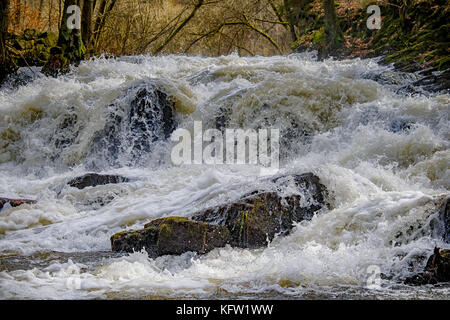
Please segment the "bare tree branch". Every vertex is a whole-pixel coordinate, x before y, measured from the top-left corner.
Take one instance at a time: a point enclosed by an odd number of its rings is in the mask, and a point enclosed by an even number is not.
[[[164,41],[154,52],[154,54],[158,54],[178,33],[195,15],[197,11],[203,4],[204,0],[198,0],[198,1],[193,10],[187,18],[170,34]]]

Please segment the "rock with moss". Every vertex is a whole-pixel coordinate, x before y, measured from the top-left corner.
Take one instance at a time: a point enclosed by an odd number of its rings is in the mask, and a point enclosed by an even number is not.
[[[112,236],[111,241],[112,250],[129,252],[141,250],[144,246],[151,256],[156,256],[168,254],[181,254],[188,251],[193,251],[199,253],[205,253],[215,248],[224,246],[228,244],[235,247],[250,248],[258,248],[266,246],[277,235],[287,235],[297,222],[310,220],[319,210],[327,207],[327,192],[317,176],[311,173],[306,174],[282,176],[275,178],[271,182],[275,183],[277,190],[268,192],[255,191],[246,195],[239,200],[204,210],[193,215],[191,219],[174,217],[158,219],[146,224],[143,230],[122,232]],[[288,189],[294,190],[293,194],[284,196]]]
[[[327,206],[325,187],[321,184],[319,178],[311,173],[307,174],[284,176],[273,180],[279,185],[279,190],[275,192],[254,192],[245,196],[238,201],[211,208],[198,213],[193,216],[193,220],[206,222],[227,227],[231,235],[230,244],[237,247],[256,248],[264,246],[273,239],[276,234],[287,235],[297,222],[310,220],[316,212]],[[287,196],[281,196],[285,188],[293,186],[297,189],[295,194]]]
[[[450,249],[446,249],[440,250],[440,248],[436,247],[433,254],[429,258],[423,272],[414,275],[404,280],[405,284],[414,285],[418,285],[435,284],[445,282],[450,282]]]
[[[128,252],[139,251],[144,248],[148,252],[149,256],[154,257],[165,255],[178,255],[187,252],[195,252],[200,254],[204,254],[215,248],[225,246],[229,241],[230,235],[228,229],[224,227],[211,225],[206,223],[193,221],[183,217],[170,217],[166,218],[157,219],[145,225],[144,229],[135,231],[127,231],[115,234],[111,238],[111,246],[113,251],[120,252]]]
[[[26,29],[22,35],[11,35],[10,43],[11,53],[15,63],[18,67],[37,66],[42,66],[49,60],[51,48],[57,45],[57,35],[52,32],[40,32],[34,29]]]

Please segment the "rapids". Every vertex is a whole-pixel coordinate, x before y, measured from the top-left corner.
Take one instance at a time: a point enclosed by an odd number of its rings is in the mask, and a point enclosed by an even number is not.
[[[261,57],[241,57],[234,55],[211,58],[176,55],[123,57],[115,59],[99,58],[84,62],[70,73],[57,79],[43,76],[37,68],[21,70],[29,78],[26,84],[14,86],[7,83],[0,90],[0,196],[37,199],[38,203],[0,210],[0,299],[189,298],[277,298],[300,299],[331,298],[449,298],[450,286],[411,288],[396,281],[422,269],[433,246],[448,247],[430,227],[430,223],[437,215],[437,201],[446,195],[450,186],[450,95],[432,94],[411,85],[417,76],[395,72],[392,67],[378,64],[376,60],[317,61],[313,54],[297,54],[287,56]],[[150,151],[141,153],[137,164],[125,150],[113,165],[92,148],[96,136],[107,123],[113,106],[126,106],[136,93],[133,88],[142,82],[161,87],[175,103],[177,127],[192,130],[194,120],[202,121],[205,128],[214,128],[218,114],[227,110],[227,128],[281,128],[281,173],[314,172],[332,193],[332,209],[315,216],[310,222],[298,224],[289,236],[277,238],[265,248],[254,250],[225,247],[201,256],[192,253],[150,259],[145,252],[122,255],[110,253],[110,235],[123,230],[140,228],[151,219],[168,216],[189,216],[197,210],[235,199],[254,188],[263,188],[257,167],[230,165],[173,165],[170,159],[171,141],[156,140]],[[131,182],[80,189],[68,187],[66,181],[93,170],[130,177]],[[382,279],[379,289],[367,289],[370,266],[374,266],[391,279]],[[119,138],[126,142],[131,133],[124,128]],[[96,199],[108,197],[114,199],[102,206]]]

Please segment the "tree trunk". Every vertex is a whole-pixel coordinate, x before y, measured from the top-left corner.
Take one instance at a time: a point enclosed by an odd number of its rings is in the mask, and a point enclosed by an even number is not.
[[[84,57],[85,49],[82,40],[80,28],[69,28],[68,21],[71,17],[73,13],[67,13],[67,9],[72,5],[77,5],[77,0],[65,0],[63,9],[61,25],[59,31],[59,36],[57,46],[52,48],[50,52],[51,57],[42,70],[45,74],[56,77],[60,74],[66,73],[69,69],[69,65],[73,64],[77,65]]]
[[[93,4],[94,4],[93,0],[84,0],[83,4],[82,15],[82,26],[81,24],[82,32],[82,39],[83,43],[87,45],[89,44],[92,33],[92,20]]]
[[[283,3],[285,15],[288,22],[292,40],[293,42],[297,41],[302,34],[305,30],[302,30],[305,26],[313,23],[308,19],[311,1],[312,0],[284,0]]]
[[[4,82],[8,75],[12,73],[16,70],[14,63],[10,59],[6,45],[6,42],[8,34],[8,29],[9,21],[8,17],[9,11],[9,0],[2,0],[0,3],[0,84]]]
[[[295,13],[297,10],[298,0],[284,0],[283,4],[285,9],[287,21],[289,22],[289,27],[291,35],[292,40],[293,42],[297,40],[297,36],[295,28],[298,24],[298,20]]]
[[[105,25],[107,17],[114,7],[116,2],[116,0],[111,0],[109,4],[109,6],[107,6],[107,1],[105,0],[101,0],[99,9],[97,17],[95,23],[93,38],[94,38],[93,43],[95,47],[98,45],[98,42],[100,38],[101,33]]]
[[[43,8],[43,4],[44,0],[40,0],[39,2],[38,13],[38,18],[41,19],[42,15]]]
[[[325,31],[325,39],[326,43],[324,44],[323,51],[320,55],[323,57],[331,55],[336,55],[338,49],[342,46],[343,35],[338,24],[337,20],[335,7],[334,0],[323,0],[323,4],[325,13],[324,19]]]
[[[6,60],[7,53],[6,50],[6,41],[8,25],[9,1],[1,1],[0,4],[0,58],[2,62]]]

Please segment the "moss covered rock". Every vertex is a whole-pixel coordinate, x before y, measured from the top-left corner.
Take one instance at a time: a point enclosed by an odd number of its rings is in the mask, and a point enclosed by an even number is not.
[[[191,251],[203,254],[215,248],[225,246],[229,241],[229,232],[227,228],[200,222],[196,222],[183,217],[168,217],[154,220],[148,224],[141,230],[117,233],[111,237],[111,246],[113,251],[124,252],[140,251],[144,247],[151,257],[155,257],[165,255],[176,255]]]
[[[208,209],[193,216],[194,220],[225,226],[230,230],[232,246],[251,248],[256,248],[267,245],[267,242],[272,240],[276,234],[285,235],[294,227],[294,223],[311,219],[317,211],[326,206],[326,189],[320,182],[319,178],[311,173],[300,175],[294,175],[278,178],[273,181],[281,186],[279,192],[255,192],[245,196],[238,201],[220,206]],[[285,188],[294,185],[299,192],[286,197],[280,196]]]
[[[10,44],[14,61],[20,67],[33,66],[31,65],[41,66],[45,64],[50,56],[51,48],[55,46],[57,42],[57,35],[52,32],[40,32],[34,29],[26,29],[22,35],[11,35]]]
[[[145,225],[143,230],[122,232],[111,236],[111,246],[113,251],[122,251],[129,252],[140,250],[145,247],[150,256],[157,256],[169,254],[181,254],[188,251],[193,251],[199,253],[205,253],[217,247],[222,247],[228,244],[235,247],[256,248],[266,246],[268,241],[272,240],[276,234],[285,235],[294,227],[294,223],[311,219],[316,212],[327,206],[326,197],[326,189],[320,182],[318,177],[310,173],[300,175],[292,175],[279,177],[273,180],[278,188],[278,192],[253,192],[236,201],[202,211],[193,215],[192,220],[185,218],[173,217],[157,219]],[[287,188],[297,189],[292,196],[281,196]]]

